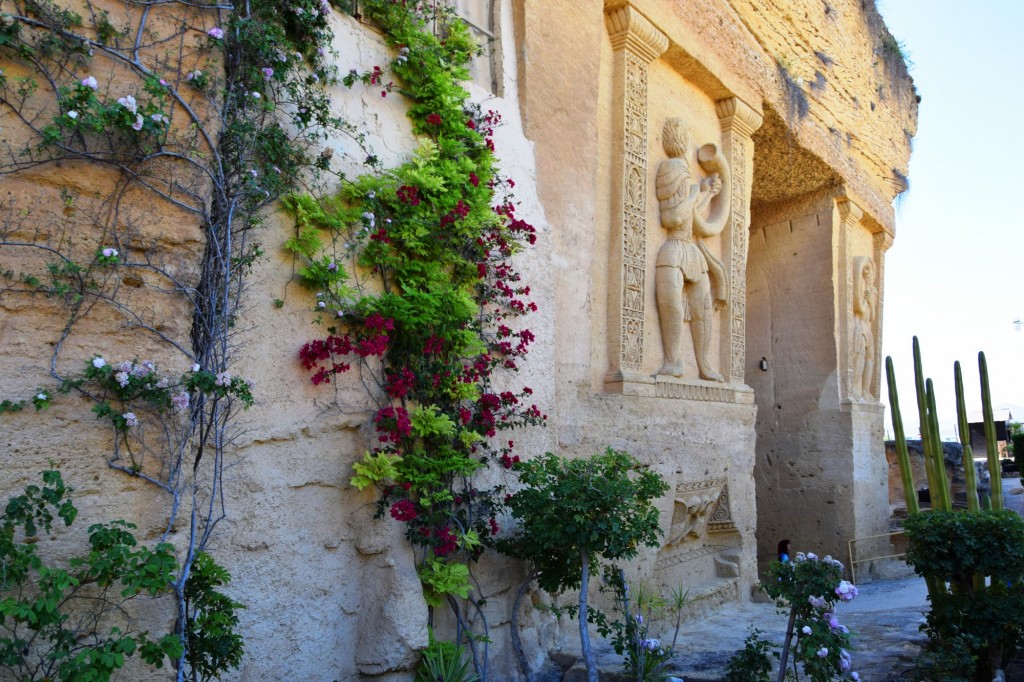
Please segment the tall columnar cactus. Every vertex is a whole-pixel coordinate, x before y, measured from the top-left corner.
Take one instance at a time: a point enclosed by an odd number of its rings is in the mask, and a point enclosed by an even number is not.
[[[921,436],[932,509],[939,511],[952,511],[952,505],[940,434],[933,381],[924,377],[919,340],[913,337],[913,357]],[[896,450],[909,514],[919,513],[896,386],[892,358],[886,357],[886,369],[892,420],[896,441]],[[977,495],[977,480],[970,443],[961,367],[958,361],[954,366],[954,373],[959,437],[963,447],[963,462],[967,492],[968,512],[980,512],[982,507]],[[987,370],[984,354],[980,352],[979,360],[986,438],[988,442],[988,461],[992,482],[991,509],[1002,509],[1000,472],[992,413]],[[946,593],[945,581],[930,579],[928,583],[930,595]]]
[[[926,395],[928,418],[929,445],[931,449],[931,460],[939,487],[938,495],[940,503],[937,507],[933,498],[933,508],[949,511],[952,510],[952,503],[949,480],[946,475],[945,460],[940,431],[936,405],[936,399],[933,381],[929,377],[926,381]]]
[[[940,469],[938,476],[932,460],[931,434],[929,424],[925,380],[922,367],[920,348],[918,340],[914,336],[913,341],[913,352],[915,383],[915,389],[917,401],[920,433],[925,462],[925,470],[932,507],[936,506],[937,499],[941,497],[940,476],[944,478],[944,468]]]
[[[970,444],[970,438],[964,396],[963,381],[960,363],[956,360],[954,367],[955,393],[956,393],[959,437],[962,445],[962,462],[964,470],[967,503],[969,511],[978,511],[980,507],[977,492],[977,481],[972,448]]]
[[[984,352],[979,352],[979,369],[981,380],[981,385],[984,426],[987,448],[987,458],[990,475],[991,486],[991,503],[993,509],[1003,509],[1001,478],[1001,469],[998,459],[995,424],[993,417],[987,364]]]
[[[917,513],[919,509],[908,452],[896,385],[892,357],[887,357],[885,363],[890,406],[891,419],[893,425],[897,458],[903,483],[904,495],[909,513]]]
[[[941,440],[939,434],[937,413],[934,404],[934,390],[931,380],[924,377],[922,366],[920,347],[918,339],[913,337],[913,351],[915,382],[921,436],[925,459],[925,466],[932,509],[951,509],[952,505],[950,500]]]

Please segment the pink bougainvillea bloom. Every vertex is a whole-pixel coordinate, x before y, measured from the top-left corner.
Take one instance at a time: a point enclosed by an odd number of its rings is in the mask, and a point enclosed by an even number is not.
[[[88,87],[94,90],[98,89],[98,83],[95,77],[89,76],[84,79],[80,82],[83,86]]]
[[[263,75],[265,80],[269,80],[273,77],[274,73],[274,69],[267,67],[261,69]]]
[[[141,114],[136,114],[136,119],[132,126],[133,130],[139,131],[143,128],[144,120]]]
[[[209,36],[215,39],[223,39],[224,35],[224,31],[219,27],[215,27],[208,30],[207,33]]]

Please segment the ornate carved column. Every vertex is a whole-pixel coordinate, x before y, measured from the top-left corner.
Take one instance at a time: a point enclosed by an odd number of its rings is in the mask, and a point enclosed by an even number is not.
[[[723,245],[724,262],[729,265],[730,297],[725,315],[727,328],[723,325],[720,370],[728,384],[740,384],[744,383],[746,298],[746,263],[748,247],[749,207],[753,170],[750,137],[762,125],[763,117],[749,105],[735,97],[716,101],[716,108],[723,134],[723,151],[729,162],[732,174],[731,216]]]
[[[608,381],[623,381],[623,373],[639,373],[644,359],[645,307],[647,252],[646,227],[647,217],[648,135],[647,66],[668,48],[668,38],[629,4],[610,9],[606,14],[606,22],[614,52],[614,123],[612,175],[613,181],[612,225],[609,290],[608,348],[609,364]]]
[[[859,206],[846,198],[841,198],[835,201],[841,223],[838,227],[838,257],[835,267],[842,268],[842,285],[839,289],[838,318],[841,322],[838,326],[839,352],[840,398],[845,401],[853,399],[853,365],[851,361],[853,329],[855,325],[852,299],[854,268],[851,241],[853,232],[859,228],[864,212]]]

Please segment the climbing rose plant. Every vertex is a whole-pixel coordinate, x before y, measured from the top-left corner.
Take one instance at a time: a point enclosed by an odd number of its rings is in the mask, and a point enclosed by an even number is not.
[[[859,674],[852,670],[852,659],[849,652],[851,635],[849,629],[838,620],[837,604],[851,602],[858,594],[857,588],[843,578],[844,568],[842,563],[828,555],[820,559],[816,554],[799,552],[792,562],[772,562],[761,586],[780,608],[789,610],[790,618],[788,630],[796,639],[793,649],[793,666],[802,665],[805,675],[813,682],[827,682],[838,679],[860,680]],[[785,651],[781,662],[785,666],[787,656]],[[790,643],[787,635],[786,649]]]

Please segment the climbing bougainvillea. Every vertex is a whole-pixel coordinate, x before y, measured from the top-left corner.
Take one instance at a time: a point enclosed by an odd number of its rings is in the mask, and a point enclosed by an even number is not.
[[[345,183],[339,195],[318,201],[308,196],[291,196],[285,204],[297,221],[296,234],[286,245],[302,262],[298,273],[315,292],[314,312],[328,334],[302,345],[298,357],[314,384],[321,385],[357,366],[378,405],[372,421],[376,436],[363,460],[355,465],[354,486],[379,490],[378,514],[406,524],[408,539],[419,549],[420,575],[429,604],[440,605],[447,597],[469,595],[468,566],[500,528],[497,516],[505,491],[480,484],[479,471],[493,463],[502,471],[519,461],[514,441],[498,433],[546,420],[527,385],[514,390],[496,388],[496,373],[514,374],[536,336],[523,322],[537,307],[510,258],[524,245],[536,243],[536,229],[518,216],[512,181],[497,174],[493,137],[501,115],[472,105],[460,83],[469,77],[463,65],[478,49],[463,23],[450,15],[430,16],[403,3],[373,0],[363,5],[365,15],[381,28],[395,56],[389,66],[397,82],[387,82],[380,64],[342,79],[350,86],[382,87],[382,95],[395,88],[409,99],[409,117],[421,141],[407,162],[391,170],[377,168]],[[427,27],[443,24],[443,40]]]

